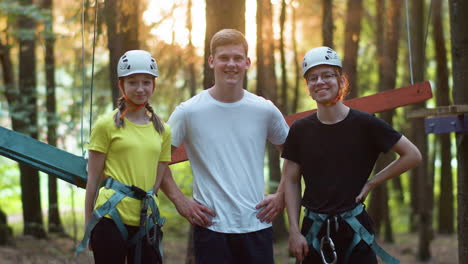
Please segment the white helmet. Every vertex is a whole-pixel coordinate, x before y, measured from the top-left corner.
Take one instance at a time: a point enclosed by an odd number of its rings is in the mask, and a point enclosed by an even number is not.
[[[342,63],[337,53],[332,49],[328,47],[322,46],[309,50],[304,57],[302,65],[302,74],[305,78],[305,73],[311,68],[320,65],[326,65],[337,66],[342,68]]]
[[[118,63],[117,69],[118,77],[123,77],[128,76],[133,74],[144,73],[149,74],[155,77],[158,77],[158,70],[157,65],[155,60],[149,52],[142,50],[130,50],[123,54]]]

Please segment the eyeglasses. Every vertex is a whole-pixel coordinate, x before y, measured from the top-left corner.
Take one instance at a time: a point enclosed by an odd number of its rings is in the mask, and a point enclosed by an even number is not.
[[[337,76],[337,74],[329,72],[326,72],[319,75],[310,75],[306,77],[307,82],[311,84],[314,84],[318,82],[319,77],[320,77],[322,81],[326,82],[330,82],[333,78]]]

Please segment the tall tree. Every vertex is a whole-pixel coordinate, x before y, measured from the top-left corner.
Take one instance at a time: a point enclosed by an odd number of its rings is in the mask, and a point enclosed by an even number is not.
[[[394,89],[396,85],[396,80],[399,40],[401,11],[401,0],[390,1],[388,11],[385,7],[385,0],[377,0],[377,33],[377,45],[379,77],[379,91],[386,91]],[[386,184],[382,184],[375,189],[371,195],[371,205],[369,209],[375,224],[377,231],[385,226],[385,240],[389,242],[393,242],[393,237],[390,218],[388,202],[388,190]],[[380,156],[375,167],[375,171],[380,171],[392,162],[395,157],[393,153],[387,153]],[[393,122],[394,110],[390,110],[379,114],[381,118],[392,126]],[[386,16],[383,10],[387,10]],[[387,18],[382,19],[383,15]],[[384,21],[388,22],[386,25]]]
[[[451,161],[452,157],[451,152],[450,134],[446,133],[437,135],[438,142],[440,153],[441,166],[440,173],[440,190],[438,208],[438,232],[441,233],[450,234],[454,232],[454,206],[453,183],[453,178],[451,166]],[[445,46],[443,22],[443,14],[442,12],[443,4],[442,0],[437,0],[433,2],[433,29],[435,52],[437,66],[436,75],[437,73],[436,86],[436,101],[438,106],[445,106],[450,105],[449,92],[449,75],[447,63],[447,50]]]
[[[45,65],[46,87],[46,98],[47,120],[47,141],[49,145],[57,146],[57,117],[56,113],[55,82],[55,61],[54,50],[55,36],[53,30],[53,0],[42,0],[42,8],[47,11],[48,15],[46,16],[44,37],[45,41]],[[48,201],[49,205],[48,216],[48,231],[50,232],[64,234],[64,229],[60,217],[58,202],[57,183],[57,178],[49,174],[48,179]]]
[[[139,36],[139,28],[141,24],[141,1],[137,0],[114,0],[112,1],[104,1],[104,8],[107,31],[109,55],[109,72],[110,76],[113,102],[115,106],[120,93],[117,80],[117,66],[118,60],[126,50],[140,49]]]
[[[466,87],[468,72],[468,55],[467,51],[468,43],[468,25],[466,22],[466,15],[468,12],[468,1],[458,0],[450,0],[449,2],[451,31],[453,82],[454,85],[452,95],[455,104],[468,105],[468,90]],[[458,204],[458,257],[459,263],[468,263],[468,172],[468,138],[467,133],[456,133],[457,153],[457,159],[458,165],[457,169],[458,187],[458,194],[457,198]]]
[[[412,125],[411,138],[414,143],[419,149],[423,158],[423,162],[416,168],[411,171],[417,183],[418,207],[418,232],[419,236],[418,255],[418,259],[425,261],[431,258],[430,248],[430,244],[432,237],[432,210],[433,198],[432,181],[433,175],[429,175],[428,170],[428,151],[427,136],[424,132],[424,120],[420,118],[411,120]],[[411,14],[411,38],[412,47],[410,51],[413,59],[413,64],[414,82],[420,82],[424,80],[425,68],[425,53],[424,55],[425,45],[424,30],[425,26],[424,19],[424,0],[415,0],[411,2],[410,12]],[[426,102],[421,102],[412,106],[411,109],[421,109],[426,107]]]
[[[333,0],[323,0],[322,5],[323,14],[322,21],[322,29],[323,45],[334,49],[333,38],[334,25],[333,20]]]
[[[289,113],[288,108],[288,94],[287,90],[288,86],[287,81],[286,58],[285,49],[285,28],[287,5],[285,0],[281,0],[280,23],[280,33],[279,48],[280,56],[281,78],[281,83],[280,96],[278,101],[278,105],[281,111],[285,114]]]
[[[300,80],[302,79],[300,65],[298,57],[297,38],[296,14],[296,3],[294,0],[291,5],[291,10],[292,16],[291,23],[292,33],[291,31],[292,37],[293,54],[294,74],[294,94],[292,99],[291,108],[291,113],[296,113],[298,109],[299,105],[299,94]]]
[[[187,81],[191,97],[195,95],[196,93],[196,74],[194,58],[195,58],[195,48],[192,42],[192,0],[188,0],[187,9],[187,18],[186,23],[189,34],[188,38],[189,44],[188,42],[187,49],[188,57],[189,61],[187,67],[188,77]]]
[[[347,75],[351,89],[348,97],[349,99],[354,98],[359,96],[359,88],[357,84],[357,61],[361,27],[362,7],[362,0],[347,0],[347,8],[345,28],[345,38],[343,66],[344,71]]]
[[[0,37],[0,64],[2,68],[3,83],[5,88],[5,97],[7,100],[10,111],[11,110],[16,101],[17,93],[17,88],[14,82],[14,75],[13,71],[11,58],[8,43],[4,44]],[[11,227],[7,224],[7,216],[0,207],[0,245],[5,245],[10,242],[13,235]],[[12,116],[12,123],[14,118]],[[13,111],[9,113],[14,113]]]
[[[277,104],[277,88],[275,68],[275,61],[274,56],[275,50],[273,24],[273,15],[272,6],[270,0],[257,0],[257,86],[257,94],[266,98]],[[268,163],[270,174],[270,182],[278,184],[281,178],[280,161],[279,154],[275,147],[268,143]],[[273,222],[274,228],[274,237],[276,241],[287,237],[287,232],[285,223],[284,212],[281,212]],[[277,185],[275,185],[274,190],[276,190]]]
[[[210,42],[213,35],[218,31],[225,28],[229,28],[236,29],[245,34],[245,0],[206,0],[206,24],[205,39],[204,56],[203,87],[206,89],[214,85],[214,78],[213,71],[208,64],[208,58],[210,54]]]
[[[21,97],[18,97],[21,106],[18,114],[22,116],[17,128],[19,132],[30,136],[36,139],[38,138],[37,107],[36,74],[35,75],[36,65],[36,37],[34,33],[36,28],[36,22],[33,16],[34,12],[24,12],[18,16],[17,21],[18,28],[23,34],[17,34],[19,45],[19,89]],[[42,238],[46,236],[43,224],[42,210],[41,207],[39,174],[37,170],[25,165],[20,164],[21,197],[23,206],[24,234],[33,236],[38,238]],[[33,0],[20,0],[19,2],[24,10],[33,10],[38,7],[33,5]]]

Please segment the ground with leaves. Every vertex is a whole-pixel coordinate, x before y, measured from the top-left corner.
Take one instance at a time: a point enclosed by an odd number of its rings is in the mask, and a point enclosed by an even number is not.
[[[21,236],[15,238],[14,245],[0,247],[0,263],[5,264],[41,264],[46,263],[50,264],[79,263],[93,263],[92,257],[88,255],[84,254],[76,258],[72,255],[75,244],[72,239],[55,237],[44,240],[36,240],[30,237]],[[395,244],[380,243],[387,251],[401,260],[401,263],[457,264],[457,243],[456,236],[437,236],[431,245],[433,258],[427,262],[418,262],[415,257],[417,253],[417,235],[397,235]],[[180,264],[185,263],[186,240],[181,237],[171,237],[164,240],[166,264]],[[288,257],[285,243],[278,243],[275,247],[276,254],[275,258],[277,264],[295,263],[293,259]]]

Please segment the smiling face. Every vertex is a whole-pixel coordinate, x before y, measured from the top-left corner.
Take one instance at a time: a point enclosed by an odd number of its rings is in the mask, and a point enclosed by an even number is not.
[[[153,93],[155,85],[154,77],[148,74],[135,74],[122,78],[119,84],[120,88],[124,91],[127,98],[136,105],[140,105],[146,103],[149,99]]]
[[[327,65],[322,65],[311,68],[306,74],[305,77],[307,83],[307,87],[310,95],[317,103],[321,104],[326,105],[332,102],[337,98],[339,90],[343,85],[343,80],[341,76],[336,72],[336,67]]]
[[[245,48],[240,44],[238,45],[229,45],[219,46],[215,49],[214,54],[210,55],[208,60],[210,68],[214,69],[215,82],[222,85],[231,85],[233,86],[238,85],[242,86],[245,73],[248,69],[251,63],[249,58],[247,57]]]

